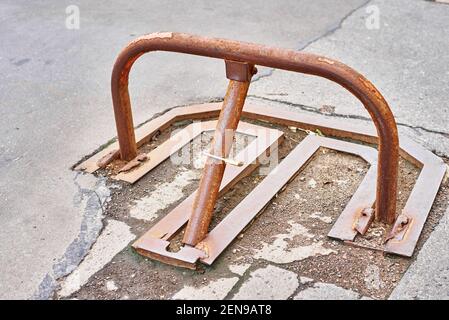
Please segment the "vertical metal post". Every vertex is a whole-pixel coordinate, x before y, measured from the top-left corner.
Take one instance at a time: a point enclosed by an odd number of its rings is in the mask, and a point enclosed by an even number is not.
[[[111,86],[112,96],[118,141],[120,150],[120,156],[122,160],[129,161],[137,156],[137,147],[135,137],[131,107],[128,88],[129,69],[124,72],[121,69],[121,59],[118,59],[115,64],[111,79]]]
[[[252,75],[257,71],[251,64],[230,61],[226,61],[226,75],[230,80],[219,117],[212,144],[210,154],[222,158],[227,158],[231,148],[235,131],[240,120],[242,111]],[[192,209],[192,212],[184,235],[183,242],[189,245],[194,246],[206,236],[211,221],[214,208],[226,165],[224,161],[208,157],[201,178]]]

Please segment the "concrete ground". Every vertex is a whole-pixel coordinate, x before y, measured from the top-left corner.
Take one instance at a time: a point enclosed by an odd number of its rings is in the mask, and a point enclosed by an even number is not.
[[[104,180],[72,172],[69,167],[116,135],[109,86],[110,73],[116,55],[125,44],[138,35],[156,31],[179,31],[260,43],[323,54],[348,64],[372,80],[390,103],[401,133],[410,137],[441,156],[449,156],[448,104],[449,86],[449,6],[422,0],[369,1],[355,0],[346,1],[304,0],[261,3],[257,1],[214,3],[204,1],[195,3],[150,1],[76,1],[3,1],[0,5],[0,64],[2,71],[0,86],[0,167],[5,174],[0,180],[0,272],[0,298],[49,298],[56,287],[56,280],[71,273],[70,277],[82,277],[78,266],[90,249],[101,251],[107,264],[120,250],[119,243],[131,241],[134,237],[126,225],[109,223],[102,233],[103,206],[110,193]],[[173,54],[154,53],[140,59],[133,69],[130,84],[135,124],[141,123],[156,113],[173,106],[209,101],[223,96],[226,85],[223,62]],[[325,80],[263,68],[250,89],[251,100],[276,105],[286,105],[304,113],[318,113],[323,105],[330,106],[333,116],[361,123],[370,117],[351,96]],[[449,253],[447,231],[448,212],[442,219],[394,291],[391,298],[449,298]],[[310,297],[337,297],[333,294],[361,298],[356,294],[326,283],[313,283],[308,290]],[[287,283],[291,283],[291,272],[271,265],[253,272],[247,282],[257,283],[266,273],[275,275]],[[80,8],[80,29],[66,29],[66,7],[73,4]],[[108,228],[121,229],[120,238],[96,242],[98,235],[108,236]],[[233,286],[233,278],[215,285],[219,288]],[[243,284],[237,295],[252,291]],[[61,290],[73,291],[73,287],[67,286]],[[291,295],[281,295],[272,298],[285,298]]]

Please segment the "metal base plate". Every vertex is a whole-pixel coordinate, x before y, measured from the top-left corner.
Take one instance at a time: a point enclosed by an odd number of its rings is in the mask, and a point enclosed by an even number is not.
[[[292,151],[282,160],[278,166],[263,179],[261,183],[254,188],[249,195],[242,200],[195,248],[204,253],[203,257],[196,251],[188,252],[180,249],[179,255],[168,252],[162,252],[166,263],[169,257],[168,263],[179,265],[179,260],[190,261],[196,259],[210,266],[240,232],[261,212],[270,201],[290,180],[294,178],[320,148],[324,147],[344,152],[358,155],[371,163],[375,163],[377,154],[376,150],[370,147],[352,143],[313,135],[309,135]],[[375,185],[370,181],[376,177],[375,170],[376,166],[371,166],[370,172],[362,183],[364,187],[353,196],[344,212],[349,219],[354,219],[359,211],[351,209],[369,207],[373,204],[375,196]],[[166,239],[158,239],[153,236],[161,233],[158,223],[132,245],[141,252],[149,254],[161,254],[161,249],[166,243]],[[159,222],[167,226],[166,221],[174,221],[172,215],[176,215],[178,210],[176,208]],[[180,231],[179,223],[170,227],[170,235]],[[189,196],[180,206],[187,209],[192,204]],[[187,213],[184,217],[186,223],[189,217]],[[364,196],[369,193],[368,201]],[[188,246],[189,250],[194,249]]]
[[[330,237],[352,242],[358,233],[365,233],[372,220],[373,213],[370,209],[375,200],[376,166],[377,150],[368,147],[332,139],[310,136],[305,140],[281,162],[280,166],[271,173],[196,247],[196,251],[183,249],[177,254],[166,250],[166,243],[188,220],[194,196],[189,197],[152,228],[133,245],[139,252],[145,255],[157,254],[164,257],[158,260],[185,261],[193,268],[192,258],[210,265],[238,234],[265,206],[270,200],[273,192],[278,192],[298,171],[312,154],[315,147],[321,145],[342,151],[357,154],[370,163],[371,167],[358,189],[329,233]],[[401,156],[421,168],[421,172],[401,214],[397,218],[382,251],[410,257],[413,252],[445,173],[447,167],[441,159],[412,141],[406,137],[400,137],[400,148]],[[264,107],[246,104],[243,111],[243,117],[288,126],[293,126],[313,131],[318,129],[327,136],[334,137],[347,138],[377,145],[377,133],[372,123],[363,126],[349,125],[340,119],[332,119],[314,115],[306,115],[283,109]],[[135,130],[139,146],[148,141],[157,131],[162,130],[174,122],[186,119],[204,119],[218,116],[221,105],[217,103],[175,108]],[[117,144],[113,144],[79,165],[76,169],[93,172],[99,168],[98,160],[107,155],[118,157]],[[256,165],[243,168],[228,166],[221,187],[223,192],[242,177],[245,170],[247,175]],[[155,239],[148,243],[147,238]],[[186,255],[192,257],[187,260]]]

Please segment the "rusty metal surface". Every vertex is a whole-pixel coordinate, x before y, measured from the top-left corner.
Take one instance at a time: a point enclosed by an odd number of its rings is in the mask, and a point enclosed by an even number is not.
[[[414,220],[420,222],[413,224],[406,237],[399,241],[392,239],[386,243],[384,251],[407,256],[411,256],[444,175],[446,168],[442,160],[407,138],[401,137],[401,156],[423,168],[406,206],[413,206],[417,208]],[[328,136],[348,138],[369,143],[377,143],[376,130],[371,126],[353,125],[349,126],[340,120],[298,113],[281,109],[257,106],[250,103],[245,105],[242,117],[257,120],[262,120],[277,124],[289,126],[295,126],[313,131],[318,129]],[[371,165],[370,169],[356,192],[335,224],[334,227],[346,216],[346,223],[341,223],[341,235],[335,232],[338,228],[332,228],[334,233],[329,235],[343,240],[348,238],[352,241],[357,233],[356,227],[360,228],[368,226],[370,219],[357,226],[354,223],[363,209],[371,206],[374,202],[374,190],[377,166]],[[186,201],[186,206],[178,209],[178,217],[174,215],[175,210],[162,220],[150,230],[153,237],[162,237],[167,240],[186,223],[189,214],[185,212],[189,205]],[[369,162],[375,164],[376,159],[366,154],[362,157]],[[219,109],[219,103],[207,109],[214,109],[215,116]],[[186,110],[185,116],[190,117],[187,112],[193,112],[193,109],[181,108]],[[353,200],[356,205],[360,200],[361,206],[354,205],[352,210],[350,205]],[[236,170],[239,168],[230,166],[226,170]],[[427,196],[413,196],[421,194],[424,189]],[[192,194],[187,200],[193,201]],[[172,223],[175,227],[169,228]],[[348,240],[344,243],[353,243]],[[162,232],[158,233],[159,228]]]
[[[165,263],[187,268],[192,269],[196,269],[196,264],[199,259],[205,257],[206,255],[204,251],[188,246],[181,247],[179,251],[175,252],[171,252],[167,250],[170,242],[165,240],[149,237],[142,238],[141,237],[139,241],[133,244],[133,247],[136,251],[145,256]]]
[[[362,156],[363,158],[371,160],[375,159],[376,151],[370,147],[313,135],[309,135],[280,163],[276,170],[272,172],[253,190],[200,242],[196,246],[197,250],[202,250],[206,255],[198,260],[208,265],[212,264],[223,251],[232,241],[265,207],[269,202],[288,182],[294,178],[320,148],[324,147]],[[188,209],[192,204],[192,195],[182,203],[139,239],[158,238],[168,240],[182,228],[188,218]],[[163,260],[157,256],[153,258],[172,264],[183,266],[176,260],[181,260],[185,257],[177,256],[170,252],[170,261]],[[152,246],[146,246],[146,250],[160,254],[160,244],[156,244],[153,251]],[[189,261],[198,256],[196,254],[189,257]],[[357,191],[354,198],[361,199],[357,195]],[[227,170],[235,167],[228,166]],[[375,193],[374,187],[371,193]]]
[[[413,212],[415,223],[402,240],[392,239],[385,244],[385,252],[407,256],[412,255],[420,234],[443,178],[446,167],[441,159],[412,141],[406,137],[401,137],[400,154],[407,160],[422,168],[421,172],[406,206],[408,212]],[[299,113],[282,109],[263,106],[246,103],[242,113],[243,118],[267,121],[277,125],[294,126],[313,131],[318,129],[327,136],[346,138],[374,144],[378,142],[376,130],[372,124],[360,125],[353,124],[349,126],[339,119],[328,118],[321,116]],[[157,118],[136,129],[137,143],[141,145],[146,142],[157,132],[166,128],[175,122],[187,119],[206,119],[218,116],[221,107],[221,103],[208,103],[205,104],[174,108]],[[100,158],[112,151],[118,152],[118,144],[114,143],[78,165],[75,169],[93,172],[98,169],[97,162]],[[354,239],[356,233],[354,229],[354,222],[351,217],[346,224],[342,223],[341,235],[336,233],[328,235],[341,239]],[[362,183],[359,188],[367,185],[366,198],[368,204],[372,202],[368,199],[375,181],[375,173],[370,173],[372,166],[364,180],[371,176],[372,183]],[[344,208],[348,213],[349,217],[357,216],[363,208],[359,208],[357,212]],[[336,223],[346,215],[342,214]],[[237,168],[228,167],[227,171]],[[414,211],[408,208],[417,208]],[[182,221],[181,226],[187,221]],[[363,195],[361,189],[359,195]]]
[[[138,167],[131,171],[122,172],[115,176],[114,179],[125,181],[130,183],[134,183],[171,156],[173,154],[177,152],[188,143],[200,135],[205,132],[214,130],[217,125],[216,119],[211,121],[206,121],[194,123],[187,126],[175,134],[146,155],[148,160],[144,162]],[[256,133],[260,127],[246,122],[240,122],[235,132],[243,134],[252,135]]]
[[[422,168],[418,178],[402,212],[413,218],[413,222],[405,237],[400,236],[402,240],[394,237],[385,244],[384,251],[390,253],[411,257],[415,247],[447,168],[441,159],[406,137],[401,137],[400,148],[400,154],[407,160]],[[340,120],[326,118],[314,115],[306,115],[285,110],[276,109],[249,104],[244,107],[243,117],[265,120],[274,123],[291,126],[297,125],[305,129],[314,130],[318,129],[326,135],[352,139],[370,143],[377,143],[376,131],[370,126],[353,125],[349,126]],[[334,226],[340,224],[340,230],[337,234],[337,227],[331,230],[330,236],[344,240],[353,240],[356,234],[353,226],[354,222],[350,217],[345,224],[341,219],[347,215],[342,213]],[[360,194],[367,202],[367,206],[371,201],[368,195],[372,194],[370,190],[375,181],[374,176],[368,172],[359,188],[367,186],[368,190],[364,192],[360,190]],[[343,212],[347,211],[349,215],[354,215],[354,210],[346,210],[347,206]],[[371,179],[372,183],[364,183],[366,179]],[[358,208],[359,212],[364,208]]]
[[[345,124],[340,120],[324,118],[313,115],[301,114],[280,109],[275,109],[263,106],[257,106],[251,103],[246,103],[243,112],[242,116],[249,119],[266,121],[277,124],[288,126],[297,126],[312,131],[319,130],[327,136],[330,136],[354,139],[369,143],[377,143],[377,137],[375,128],[369,124],[366,126],[349,126]],[[218,116],[221,109],[221,103],[206,103],[204,104],[194,105],[183,107],[179,107],[171,109],[162,115],[144,124],[136,129],[137,146],[140,146],[149,141],[156,133],[165,129],[178,121],[187,120],[197,120],[213,118]],[[114,142],[109,145],[98,152],[75,167],[75,170],[92,173],[99,169],[98,162],[104,157],[109,158],[111,154],[115,156],[111,161],[119,157],[118,142]],[[403,151],[401,156],[408,156]]]
[[[99,168],[103,168],[105,167],[113,161],[118,155],[118,150],[112,150],[110,151],[99,159],[96,163],[96,164]]]
[[[218,116],[220,109],[220,104],[214,103],[207,103],[205,104],[174,108],[137,128],[135,132],[136,133],[137,145],[139,147],[148,142],[154,135],[170,126],[174,123],[184,120],[199,120],[212,118]],[[93,173],[101,167],[108,164],[119,157],[119,147],[118,142],[113,142],[78,165],[74,169],[78,171],[83,171],[89,173]]]
[[[368,219],[363,218],[363,212],[372,207],[375,202],[376,172],[376,167],[372,165],[371,166],[356,192],[352,197],[335,223],[328,234],[329,237],[345,240],[353,241],[358,233],[364,234],[372,221],[372,220],[368,215]]]
[[[422,164],[422,168],[414,187],[401,213],[395,222],[383,249],[387,252],[409,257],[413,255],[414,249],[418,240],[435,198],[447,169],[446,164],[438,157],[406,138],[401,140],[402,146],[411,157]]]
[[[337,238],[343,240],[353,240],[357,234],[357,229],[362,230],[367,229],[372,220],[370,219],[360,219],[363,212],[372,207],[375,201],[376,193],[376,184],[377,168],[376,164],[377,160],[377,153],[375,149],[358,145],[356,149],[352,144],[340,144],[338,150],[357,155],[362,158],[370,164],[370,168],[359,186],[356,193],[352,196],[350,200],[328,234],[331,238]],[[335,148],[337,142],[333,142],[330,148]]]
[[[296,175],[301,167],[307,163],[308,161],[319,148],[314,136],[308,136],[293,150],[281,162],[277,167],[275,172],[269,174],[214,228],[198,246],[207,253],[207,257],[201,260],[204,263],[209,265],[213,263],[223,251],[232,241],[265,207],[284,185]]]
[[[257,73],[257,69],[253,65],[246,63],[234,61],[225,60],[226,76],[228,79],[237,81],[246,82],[250,82],[253,75]]]
[[[125,160],[131,160],[136,156],[137,148],[134,135],[131,106],[128,89],[128,83],[129,73],[134,62],[145,53],[153,51],[169,51],[229,60],[287,70],[324,77],[341,85],[359,99],[368,111],[376,127],[379,138],[379,154],[376,203],[376,219],[390,224],[394,221],[396,214],[395,210],[396,204],[399,146],[396,123],[387,102],[373,84],[360,74],[349,67],[337,61],[324,57],[297,51],[235,41],[203,37],[179,33],[164,32],[151,34],[140,37],[128,44],[119,55],[115,63],[111,78],[111,87],[121,158]]]
[[[258,167],[258,159],[266,153],[275,152],[278,146],[283,140],[283,132],[276,130],[270,129],[263,134],[258,130],[259,134],[256,140],[250,143],[246,149],[238,154],[236,159],[244,161],[245,165],[241,167],[230,166],[226,167],[222,182],[220,187],[219,196],[226,192],[236,184],[240,180],[249,174]],[[168,240],[188,221],[196,191],[195,191],[148,231],[144,236],[149,236],[161,238]],[[248,133],[256,134],[256,131],[249,131]]]
[[[138,156],[129,162],[119,170],[119,173],[127,172],[139,166],[147,160],[149,159],[149,156],[145,154],[139,154]]]
[[[219,197],[231,188],[240,180],[249,174],[258,167],[258,159],[265,155],[276,151],[279,144],[283,139],[283,132],[278,130],[259,127],[241,122],[238,126],[246,125],[244,133],[258,137],[253,141],[242,151],[236,157],[237,160],[244,162],[244,165],[239,167],[235,166],[227,166],[220,186]],[[195,191],[149,230],[134,243],[133,247],[137,249],[139,253],[167,263],[190,268],[190,263],[187,267],[175,259],[167,259],[159,253],[163,252],[161,242],[147,242],[146,239],[159,239],[167,241],[171,239],[187,222],[190,216],[192,206],[197,191]],[[154,243],[155,247],[153,251],[149,243]],[[168,247],[164,244],[164,248]]]
[[[126,181],[130,183],[134,183],[144,176],[147,173],[167,159],[203,132],[213,130],[216,124],[216,121],[205,121],[207,122],[194,123],[187,126],[172,136],[161,144],[155,149],[151,151],[147,154],[148,160],[137,168],[132,171],[120,173],[114,177],[114,179]]]
[[[374,218],[374,209],[372,208],[365,208],[360,211],[360,213],[356,219],[355,223],[354,221],[353,229],[359,233],[359,234],[363,235],[367,232],[370,225]]]
[[[183,243],[194,246],[203,239],[207,233],[217,198],[226,163],[213,157],[207,157],[193,205],[190,218],[183,238]],[[232,144],[234,138],[234,134],[240,120],[242,111],[250,83],[249,81],[241,82],[243,81],[230,80],[217,123],[210,151],[212,155],[223,158],[227,158],[229,154]],[[246,72],[245,65],[240,65],[242,72]]]
[[[422,169],[403,210],[406,215],[412,218],[414,222],[408,230],[406,236],[399,235],[400,241],[398,237],[390,239],[385,245],[384,250],[386,252],[411,257],[413,252],[442,181],[447,167],[441,159],[403,135],[400,144],[400,155]],[[353,124],[349,126],[340,120],[313,115],[307,115],[285,110],[247,104],[243,111],[243,117],[268,121],[272,123],[290,126],[296,126],[313,131],[319,129],[327,136],[331,136],[354,139],[368,143],[378,143],[376,131],[371,125],[357,125]],[[356,235],[354,228],[354,221],[350,217],[343,223],[344,216],[355,216],[371,203],[370,196],[372,187],[375,182],[374,173],[370,173],[371,167],[360,187],[367,188],[366,192],[360,189],[360,195],[368,203],[360,208],[343,210],[349,214],[342,213],[334,226],[339,225],[331,230],[329,236],[345,240],[353,240]],[[365,183],[365,179],[370,179],[373,183]],[[394,223],[393,228],[397,229]],[[354,209],[359,211],[354,213]]]
[[[213,263],[223,251],[232,241],[265,207],[274,196],[290,181],[300,172],[320,147],[324,147],[342,152],[359,155],[372,161],[375,157],[377,153],[374,148],[348,142],[313,135],[309,135],[293,150],[282,161],[262,182],[253,189],[250,194],[241,201],[206,237],[197,247],[207,252],[207,257],[201,259],[202,262],[209,265]],[[358,189],[353,198],[364,201],[363,197],[356,196],[359,192]],[[375,194],[374,187],[371,193]]]

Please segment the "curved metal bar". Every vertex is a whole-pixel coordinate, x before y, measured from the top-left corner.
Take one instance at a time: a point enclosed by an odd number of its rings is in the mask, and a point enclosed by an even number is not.
[[[391,224],[395,220],[399,153],[399,144],[396,123],[393,115],[387,103],[381,94],[369,80],[351,68],[337,61],[317,55],[290,50],[229,40],[203,37],[180,33],[163,32],[141,36],[130,43],[122,50],[117,59],[114,66],[111,79],[111,87],[121,158],[128,161],[137,155],[131,108],[128,89],[129,72],[134,62],[144,53],[152,51],[169,51],[243,62],[324,77],[343,86],[362,102],[369,113],[376,127],[379,139],[379,153],[376,204],[376,219]]]

